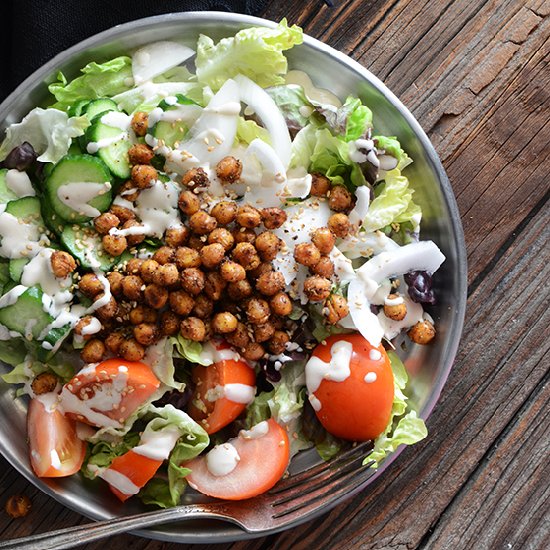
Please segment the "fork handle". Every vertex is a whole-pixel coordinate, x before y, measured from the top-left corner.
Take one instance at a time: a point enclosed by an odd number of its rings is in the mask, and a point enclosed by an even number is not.
[[[170,521],[200,518],[212,518],[228,520],[244,528],[245,527],[234,518],[230,517],[223,503],[209,503],[206,507],[199,504],[183,506],[102,521],[57,530],[41,534],[0,542],[0,549],[53,550],[60,550],[77,546],[121,533],[170,522]]]

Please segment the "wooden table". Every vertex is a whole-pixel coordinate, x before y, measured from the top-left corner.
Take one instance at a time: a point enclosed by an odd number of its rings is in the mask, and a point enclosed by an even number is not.
[[[379,481],[327,515],[279,535],[215,548],[241,550],[276,548],[341,548],[540,549],[550,547],[549,502],[550,457],[549,448],[549,282],[550,278],[548,186],[550,170],[550,0],[338,0],[331,9],[315,0],[274,0],[263,16],[278,21],[284,16],[303,27],[305,32],[352,56],[379,77],[407,105],[430,136],[444,164],[457,197],[466,236],[469,265],[469,301],[464,334],[456,362],[440,400],[428,423],[430,439],[406,450]],[[24,520],[12,520],[0,513],[0,538],[12,538],[89,521],[38,492],[2,460],[0,504],[12,493],[25,493],[34,501],[31,513]],[[113,537],[107,544],[109,549],[173,549],[174,545],[128,536]],[[93,550],[107,547],[105,541],[86,546]]]

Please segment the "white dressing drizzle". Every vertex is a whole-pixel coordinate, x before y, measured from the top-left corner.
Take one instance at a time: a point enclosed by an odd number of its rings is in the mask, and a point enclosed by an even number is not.
[[[121,493],[125,495],[133,495],[137,494],[140,490],[128,477],[121,473],[112,469],[108,468],[103,471],[99,471],[98,476],[103,479],[116,489]]]
[[[38,227],[34,224],[30,224],[24,223],[19,219],[7,212],[3,211],[0,215],[0,234],[1,236],[0,255],[4,257],[13,259],[17,258],[32,257],[44,246],[43,241],[46,245],[50,242],[45,236],[41,235]]]
[[[369,372],[365,375],[364,380],[367,383],[374,383],[377,379],[377,375],[376,373],[371,371],[372,372]]]
[[[168,458],[177,441],[182,435],[181,431],[175,427],[168,427],[156,432],[151,430],[144,432],[139,445],[133,448],[133,452],[151,459],[161,461]]]
[[[7,171],[5,178],[5,182],[8,188],[19,197],[21,198],[29,196],[36,196],[36,193],[33,187],[30,179],[26,172],[22,172],[15,169],[11,169]]]
[[[255,387],[243,384],[237,383],[231,383],[224,386],[224,394],[227,399],[232,402],[244,404],[248,404],[254,401],[256,389]]]
[[[227,475],[235,469],[240,459],[237,449],[229,442],[215,446],[206,456],[206,463],[208,471],[214,476],[219,477]]]
[[[248,430],[240,430],[239,437],[246,439],[257,439],[262,437],[268,434],[269,430],[269,425],[267,421],[262,421],[254,426]]]
[[[110,182],[99,183],[87,182],[73,182],[59,187],[57,191],[57,196],[61,202],[79,214],[91,217],[96,217],[100,215],[100,211],[96,208],[88,204],[88,202],[99,196],[104,194],[110,190],[111,186]]]

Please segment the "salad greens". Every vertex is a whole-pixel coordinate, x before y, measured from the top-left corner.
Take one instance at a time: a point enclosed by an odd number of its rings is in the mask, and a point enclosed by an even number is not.
[[[73,80],[61,73],[49,87],[52,98],[49,108],[35,108],[19,122],[8,126],[0,151],[0,360],[14,367],[1,378],[44,406],[44,414],[60,414],[74,428],[77,420],[86,454],[80,472],[89,479],[103,478],[119,496],[138,495],[145,503],[165,507],[177,505],[186,487],[190,461],[202,458],[239,438],[257,439],[272,418],[288,435],[290,456],[313,447],[327,461],[349,443],[325,430],[312,381],[323,368],[331,368],[322,379],[345,381],[350,375],[351,350],[347,362],[332,355],[329,364],[312,355],[330,336],[360,333],[372,350],[367,361],[378,361],[382,343],[421,325],[433,326],[421,303],[432,303],[431,275],[445,259],[434,242],[418,242],[422,213],[404,169],[412,162],[397,138],[376,134],[377,114],[351,94],[344,101],[288,81],[286,51],[303,42],[302,30],[283,19],[277,27],[250,27],[217,42],[201,34],[195,52],[178,42],[156,42],[124,56],[88,63]],[[408,374],[396,352],[387,351],[393,374],[393,401],[388,422],[365,461],[377,466],[401,444],[412,444],[426,437],[426,428],[407,396]],[[233,201],[235,208],[252,209],[259,223],[220,221],[204,213],[222,201]],[[298,246],[311,246],[312,232],[325,227],[333,240],[314,263],[299,260]],[[130,456],[151,468],[150,476],[143,480],[115,469]],[[209,430],[219,401],[238,412],[217,430]],[[273,254],[258,247],[261,222],[278,244]],[[223,368],[235,373],[243,361],[248,382],[223,382]],[[234,240],[254,246],[253,264],[238,258]],[[269,311],[261,321],[252,322],[251,301],[259,298]],[[224,279],[217,267],[236,263],[240,274]],[[216,244],[222,256],[207,269],[207,248]],[[213,227],[206,231],[191,220],[198,210]],[[281,293],[293,305],[282,313],[273,305]],[[276,277],[276,289],[260,290],[260,278]],[[233,325],[214,330],[217,313]],[[321,284],[321,299],[307,289],[307,283]],[[32,459],[44,459],[31,437]],[[376,383],[376,373],[368,372],[361,384]],[[184,285],[191,272],[199,288]],[[336,215],[348,225],[341,231],[333,220]],[[142,361],[151,372],[132,371]],[[320,270],[321,258],[328,262],[329,273]],[[336,188],[348,203],[336,203]],[[220,463],[225,468],[231,455],[226,453]],[[145,277],[145,262],[155,271]]]

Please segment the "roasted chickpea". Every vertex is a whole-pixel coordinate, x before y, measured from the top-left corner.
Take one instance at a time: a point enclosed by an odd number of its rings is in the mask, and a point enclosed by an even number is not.
[[[310,271],[314,274],[329,279],[334,275],[334,264],[330,257],[326,256],[322,256],[318,263],[311,267],[310,266]]]
[[[333,233],[326,227],[322,227],[317,229],[313,232],[312,239],[313,244],[316,246],[323,255],[329,254],[332,250],[335,244],[335,237]]]
[[[185,190],[180,193],[178,201],[178,206],[181,211],[187,216],[191,216],[200,210],[200,200],[196,194],[189,190]]]
[[[134,275],[126,275],[122,281],[122,289],[124,296],[130,300],[140,300],[142,295],[144,283],[140,276]]]
[[[249,297],[252,295],[253,291],[252,287],[249,281],[245,279],[235,282],[231,282],[228,286],[227,292],[230,299],[235,301],[239,301]]]
[[[137,342],[145,346],[148,346],[154,343],[158,338],[158,330],[155,324],[143,323],[135,326],[133,330],[133,335]]]
[[[88,273],[83,275],[78,285],[80,291],[85,295],[92,298],[101,293],[104,289],[103,283],[99,279],[96,274]]]
[[[227,283],[218,272],[208,272],[206,275],[204,292],[213,300],[216,301],[220,300],[223,291],[226,287]]]
[[[189,170],[183,175],[182,180],[183,185],[192,189],[196,187],[207,187],[210,183],[208,176],[204,169],[199,167],[200,168],[193,168]]]
[[[272,310],[275,315],[284,316],[289,316],[293,309],[292,302],[289,296],[284,292],[278,292],[272,297],[270,301],[270,305]]]
[[[102,306],[98,308],[95,312],[96,315],[100,320],[106,329],[105,322],[117,316],[119,308],[115,299],[112,295],[109,300]],[[104,299],[104,293],[101,293],[94,297],[94,302]]]
[[[235,243],[235,239],[230,231],[224,228],[218,227],[211,232],[208,236],[208,243],[211,244],[217,243],[221,244],[226,252],[232,248]]]
[[[244,267],[245,270],[248,271],[256,268],[260,263],[260,259],[257,253],[255,248],[252,244],[243,242],[237,244],[232,252],[232,256],[235,261]]]
[[[126,237],[119,235],[113,235],[107,234],[102,237],[102,244],[105,251],[108,254],[113,257],[118,257],[127,249],[128,245]]]
[[[85,345],[80,354],[82,359],[86,363],[97,363],[101,361],[106,352],[106,348],[104,343],[98,339],[90,339]]]
[[[161,286],[168,287],[174,287],[179,283],[180,279],[180,275],[178,270],[176,264],[172,263],[168,263],[158,267],[156,271],[153,278],[153,282]]]
[[[328,228],[333,232],[336,237],[344,238],[348,235],[351,229],[351,223],[347,215],[342,213],[338,213],[331,215],[328,221]]]
[[[141,268],[144,262],[144,260],[137,258],[132,258],[126,263],[125,270],[126,274],[136,275],[140,273]]]
[[[142,345],[133,338],[129,338],[122,342],[119,348],[119,353],[121,357],[128,361],[141,361],[145,354],[145,349],[143,345]]]
[[[94,226],[97,232],[102,235],[108,234],[111,229],[118,227],[120,223],[120,219],[114,214],[110,212],[105,212],[94,219]]]
[[[195,299],[195,303],[192,311],[195,316],[204,319],[210,317],[213,311],[214,305],[213,300],[204,294],[199,294]]]
[[[122,282],[124,275],[118,271],[114,271],[106,275],[110,285],[110,290],[112,294],[116,297],[120,297],[122,294]]]
[[[343,185],[336,185],[331,188],[329,195],[329,203],[330,209],[336,212],[346,212],[351,209],[353,200],[352,195]]]
[[[181,316],[186,316],[190,314],[194,306],[194,300],[192,296],[183,290],[177,290],[179,291],[174,291],[169,294],[169,304],[172,311]]]
[[[56,387],[58,382],[58,378],[54,374],[50,372],[43,372],[34,378],[31,384],[31,388],[35,395],[40,395],[54,391]]]
[[[236,222],[239,226],[251,229],[257,227],[262,223],[262,219],[260,211],[250,205],[243,205],[238,208],[236,218]]]
[[[329,179],[325,176],[321,174],[317,173],[312,174],[312,183],[310,192],[312,196],[326,197],[331,187],[331,183]]]
[[[205,286],[205,275],[200,269],[196,268],[187,268],[182,271],[180,280],[182,288],[187,292],[195,296],[201,293]]]
[[[25,517],[29,512],[32,506],[31,500],[28,496],[24,495],[12,495],[6,502],[5,507],[5,511],[10,517],[14,518],[18,518]]]
[[[151,187],[154,181],[158,179],[158,173],[156,169],[152,166],[144,164],[134,165],[131,171],[131,179],[132,181],[138,189],[145,189]]]
[[[261,214],[264,226],[268,229],[276,229],[282,226],[287,219],[287,215],[285,211],[280,208],[276,207],[271,207],[269,208],[265,208],[261,210]]]
[[[200,210],[193,214],[189,219],[189,225],[191,229],[195,234],[200,235],[206,235],[213,231],[217,226],[217,222],[215,218],[211,216],[205,211]]]
[[[244,323],[238,321],[235,331],[226,335],[225,338],[230,344],[236,347],[241,349],[248,345],[250,338],[247,328]]]
[[[61,278],[65,278],[75,271],[76,267],[76,262],[72,256],[68,253],[60,250],[55,250],[50,257],[50,261],[53,273],[56,277]]]
[[[328,322],[333,325],[335,324],[348,315],[349,311],[348,304],[346,298],[340,295],[336,294],[331,294],[325,303],[325,307],[323,311]]]
[[[196,234],[191,234],[189,238],[187,243],[188,247],[189,247],[197,251],[200,251],[205,245],[207,240],[206,236],[200,236]]]
[[[198,251],[188,247],[177,247],[175,255],[175,263],[179,270],[183,270],[189,268],[200,267],[201,265],[200,255]]]
[[[195,317],[189,317],[181,321],[180,328],[180,333],[183,337],[193,341],[201,342],[205,340],[206,334],[206,327],[203,320]]]
[[[119,331],[115,332],[111,332],[105,339],[105,344],[108,350],[115,355],[119,355],[120,347],[122,343],[123,343],[125,339],[123,333]]]
[[[160,320],[160,331],[162,335],[167,336],[173,336],[179,332],[180,324],[180,317],[172,311],[166,311],[161,314]]]
[[[141,277],[144,282],[149,283],[153,282],[155,275],[161,265],[156,261],[152,259],[146,259],[142,264],[140,268],[140,273],[139,271]]]
[[[254,244],[256,239],[256,234],[254,230],[245,228],[238,229],[234,229],[233,234],[234,240],[236,244],[244,242],[247,243]]]
[[[154,260],[159,264],[162,265],[169,263],[173,263],[175,259],[175,249],[171,247],[167,246],[161,246],[154,254],[152,258]]]
[[[129,220],[135,218],[135,213],[128,208],[121,206],[113,204],[110,208],[109,212],[114,215],[118,218],[120,223],[124,223]]]
[[[182,246],[186,243],[190,235],[190,231],[188,227],[181,225],[182,226],[172,227],[166,230],[164,238],[165,243],[169,246],[175,248]]]
[[[284,331],[280,330],[276,330],[274,334],[267,344],[270,352],[275,355],[280,355],[286,350],[286,346],[290,340],[288,334]]]
[[[256,289],[262,294],[266,296],[272,296],[283,289],[284,289],[285,285],[285,281],[284,277],[282,273],[278,271],[272,271],[262,274],[257,280],[256,285]]]
[[[135,234],[133,233],[126,236],[127,243],[129,247],[135,246],[141,243],[145,240],[146,235],[143,233],[137,233]],[[122,229],[128,229],[134,227],[143,227],[143,225],[135,220],[129,220],[123,224]]]
[[[407,333],[409,337],[413,342],[418,344],[425,345],[431,342],[434,338],[436,334],[435,328],[431,322],[427,320],[421,320],[412,327]]]
[[[385,316],[391,319],[396,321],[400,321],[404,319],[407,313],[407,307],[402,297],[399,296],[399,294],[389,294],[386,301],[391,303],[384,303],[384,312]]]
[[[148,115],[146,112],[138,111],[133,116],[131,122],[131,126],[133,130],[136,135],[142,137],[146,135],[148,127]]]
[[[231,201],[221,201],[214,206],[211,211],[211,215],[217,220],[218,224],[223,225],[227,225],[231,223],[235,220],[237,212],[237,206],[235,202]]]
[[[304,291],[310,302],[319,302],[325,300],[329,297],[332,286],[330,280],[324,278],[317,275],[306,277],[304,284]]]
[[[119,188],[118,194],[124,199],[128,201],[132,202],[136,201],[139,196],[140,191],[132,180],[128,180]]]
[[[257,280],[261,276],[266,273],[272,272],[274,270],[273,265],[269,262],[261,262],[257,267],[247,273],[253,280]]]
[[[259,343],[255,342],[250,342],[242,349],[241,353],[244,358],[249,361],[257,361],[261,359],[265,354],[265,350],[263,346]]]
[[[145,144],[138,143],[132,146],[128,151],[128,155],[130,164],[134,165],[141,164],[150,164],[154,156],[152,149]]]
[[[95,317],[91,316],[92,315],[87,315],[79,320],[75,326],[74,329],[75,334],[82,336],[83,340],[88,340],[92,338],[94,333],[86,334],[85,328],[91,324],[92,322],[96,321]]]
[[[316,265],[319,261],[321,257],[319,249],[312,243],[301,243],[296,246],[294,250],[294,257],[297,262],[307,267],[312,267]]]
[[[227,156],[219,161],[216,167],[216,174],[221,181],[228,183],[233,183],[238,180],[241,176],[242,170],[242,164],[239,160],[231,156]]]
[[[144,323],[155,323],[157,318],[157,314],[156,310],[146,306],[139,304],[134,308],[130,310],[129,315],[129,320],[132,325],[138,325]]]
[[[235,283],[244,280],[246,277],[246,272],[244,268],[239,264],[235,262],[228,260],[223,263],[220,268],[220,274],[224,280],[230,283]]]
[[[257,236],[254,244],[258,253],[263,261],[272,261],[281,249],[283,244],[282,240],[273,233],[269,231],[265,231]]]
[[[225,256],[225,249],[220,243],[214,243],[204,246],[199,252],[202,264],[206,269],[215,269],[221,262]]]
[[[234,331],[237,327],[238,322],[236,317],[230,312],[225,311],[220,313],[215,314],[212,320],[212,328],[216,333],[223,334],[229,333]]]
[[[167,289],[153,283],[146,286],[144,292],[144,297],[145,303],[154,309],[162,309],[166,304],[168,300],[168,291]]]
[[[264,300],[260,298],[252,298],[247,301],[246,307],[246,313],[248,320],[251,324],[258,325],[265,324],[269,319],[270,313],[270,307],[268,303]]]
[[[275,327],[272,323],[268,321],[267,323],[260,325],[256,325],[254,328],[254,338],[256,342],[260,343],[264,342],[268,340],[272,337],[275,332]]]

